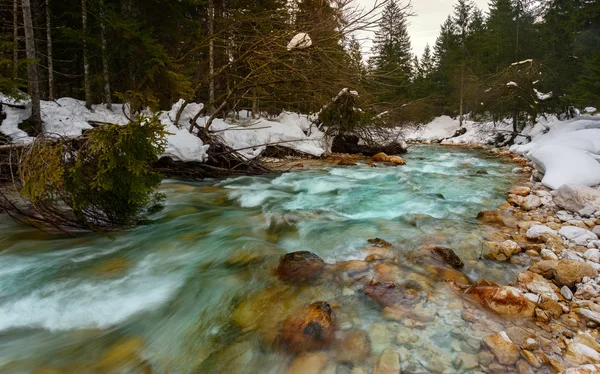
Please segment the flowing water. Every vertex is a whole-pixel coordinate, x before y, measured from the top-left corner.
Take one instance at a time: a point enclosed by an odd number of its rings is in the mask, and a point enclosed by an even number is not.
[[[480,210],[493,209],[503,202],[504,192],[518,179],[511,171],[514,165],[478,150],[429,146],[411,147],[406,166],[385,168],[326,166],[300,172],[202,182],[166,181],[161,188],[168,196],[165,209],[153,216],[150,224],[110,238],[94,234],[72,237],[50,235],[12,223],[8,218],[0,216],[0,373],[195,373],[199,372],[284,373],[293,357],[272,345],[283,300],[292,300],[290,304],[328,300],[336,313],[339,334],[352,327],[368,331],[372,341],[372,355],[355,364],[370,369],[384,346],[405,347],[412,360],[407,372],[428,372],[440,356],[452,361],[458,352],[478,352],[478,332],[464,327],[456,297],[444,284],[434,286],[430,302],[425,307],[434,313],[421,324],[384,321],[378,307],[363,296],[357,287],[326,282],[308,287],[284,286],[272,274],[281,254],[301,250],[312,251],[329,263],[365,258],[362,249],[370,238],[379,237],[393,243],[396,252],[409,253],[426,244],[441,244],[453,247],[466,264],[465,273],[472,279],[484,278],[503,283],[510,282],[518,268],[480,260],[483,226],[474,219]],[[331,372],[348,372],[353,366],[340,364]],[[331,369],[336,355],[330,352]]]

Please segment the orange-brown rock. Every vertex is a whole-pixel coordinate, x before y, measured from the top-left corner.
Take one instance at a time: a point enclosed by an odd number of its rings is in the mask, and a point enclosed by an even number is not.
[[[350,363],[355,364],[361,362],[371,354],[371,343],[368,332],[361,330],[349,330],[336,347],[336,352],[337,360],[343,363]]]
[[[287,319],[283,323],[280,333],[282,346],[287,350],[295,353],[322,349],[331,344],[335,337],[334,328],[333,313],[331,307],[327,302],[320,301],[312,304],[294,313]]]
[[[371,160],[375,162],[384,162],[388,161],[388,155],[382,152],[371,157]]]
[[[371,283],[364,286],[365,295],[371,299],[381,307],[394,306],[400,307],[414,304],[419,300],[420,296],[417,290],[410,288],[403,288],[392,282],[378,282],[376,283]]]
[[[406,162],[402,157],[396,156],[389,156],[387,160],[387,162],[389,162],[393,164],[398,166],[401,165],[405,165],[406,163]]]
[[[477,216],[477,219],[483,222],[492,223],[503,223],[503,221],[499,214],[495,211],[489,210],[485,210],[480,212],[479,212]]]
[[[351,159],[347,158],[342,158],[337,164],[337,165],[342,166],[354,166],[358,165]]]
[[[306,251],[296,252],[288,253],[281,257],[280,262],[276,270],[277,276],[282,280],[289,283],[300,283],[307,282],[316,278],[322,273],[326,266],[323,260],[313,253]]]
[[[369,238],[368,243],[375,245],[374,246],[387,248],[392,247],[392,244],[380,238],[376,238],[372,239],[370,239]]]
[[[429,245],[421,248],[420,251],[432,255],[433,258],[456,269],[460,269],[464,267],[464,264],[461,260],[451,248],[443,246],[437,245]]]
[[[473,299],[484,307],[506,318],[521,318],[534,316],[535,305],[524,296],[521,291],[513,287],[507,286],[500,286],[492,282],[480,280],[465,290],[465,294],[469,295]]]

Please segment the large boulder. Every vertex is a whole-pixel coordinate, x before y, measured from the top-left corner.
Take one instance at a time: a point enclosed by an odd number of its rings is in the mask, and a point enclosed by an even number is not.
[[[474,300],[486,308],[506,318],[524,318],[534,316],[535,305],[525,297],[521,291],[513,287],[507,286],[500,286],[492,282],[481,280],[464,290],[465,294],[469,296]]]
[[[570,211],[575,212],[579,211],[587,206],[591,206],[600,211],[600,191],[584,185],[564,185],[553,192],[553,200],[558,206]]]
[[[570,259],[563,259],[559,261],[554,273],[555,282],[560,286],[572,287],[579,282],[585,277],[595,277],[597,273],[592,266],[584,262]]]
[[[333,313],[331,307],[327,302],[320,301],[312,304],[297,311],[284,321],[280,333],[281,341],[284,348],[289,351],[295,353],[322,349],[330,344],[334,338],[334,332]]]
[[[301,251],[284,254],[281,258],[276,271],[277,276],[282,280],[289,283],[303,283],[314,279],[322,273],[326,265],[322,259],[314,253],[306,251]]]

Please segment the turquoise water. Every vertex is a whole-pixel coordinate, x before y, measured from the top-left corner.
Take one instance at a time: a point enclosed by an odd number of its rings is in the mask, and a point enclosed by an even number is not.
[[[476,149],[415,146],[406,157],[406,167],[327,167],[283,174],[200,182],[165,181],[161,190],[168,195],[165,209],[153,216],[151,224],[109,238],[93,234],[76,237],[51,236],[16,224],[0,216],[0,372],[14,373],[45,372],[185,373],[206,372],[284,372],[292,357],[273,347],[258,329],[242,328],[235,322],[234,311],[240,303],[276,286],[275,298],[327,299],[338,306],[342,329],[370,326],[383,321],[378,310],[357,294],[326,283],[310,291],[280,286],[272,273],[281,254],[299,250],[311,250],[329,263],[365,258],[362,249],[370,238],[379,237],[393,243],[398,253],[409,253],[428,243],[452,246],[467,265],[464,272],[472,279],[485,278],[505,283],[514,275],[503,265],[480,261],[483,227],[474,218],[480,210],[493,209],[504,201],[504,193],[517,178],[509,171],[515,166]],[[425,344],[438,345],[441,353],[452,355],[447,345],[458,338],[454,335],[440,337],[437,329]],[[432,302],[441,317],[446,301]],[[435,323],[447,324],[445,317]],[[363,363],[371,366],[372,357]],[[416,365],[425,359],[419,355]]]

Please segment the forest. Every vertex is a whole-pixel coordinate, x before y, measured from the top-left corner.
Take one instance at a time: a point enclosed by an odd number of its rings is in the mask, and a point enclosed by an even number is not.
[[[407,24],[418,20],[409,3],[393,0],[376,3],[372,9],[364,9],[351,0],[264,0],[258,1],[184,0],[180,1],[100,0],[0,0],[0,91],[6,95],[30,94],[33,102],[68,97],[85,100],[87,106],[100,103],[129,102],[136,108],[168,109],[177,100],[206,103],[205,110],[212,114],[249,110],[256,116],[277,114],[284,110],[309,114],[317,112],[343,88],[360,92],[360,107],[375,115],[385,112],[390,124],[424,123],[442,114],[463,118],[468,112],[472,118],[513,119],[516,129],[542,113],[572,114],[573,109],[600,105],[600,3],[592,0],[492,0],[486,13],[467,0],[458,0],[441,29],[435,44],[427,47],[422,56],[413,55]],[[311,38],[311,47],[288,50],[288,43],[296,33],[306,33]],[[375,32],[372,50],[364,51],[369,30]],[[34,106],[32,125],[42,122]]]

